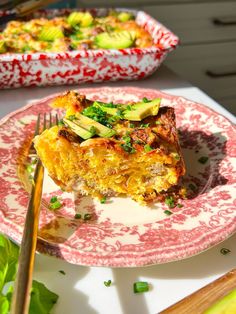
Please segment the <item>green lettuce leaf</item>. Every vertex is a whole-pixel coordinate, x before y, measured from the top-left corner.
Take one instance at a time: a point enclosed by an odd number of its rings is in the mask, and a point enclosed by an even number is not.
[[[19,249],[17,245],[16,245],[7,238],[4,236],[0,234],[0,292],[1,292],[5,283],[13,281],[15,278],[16,271],[17,267],[17,263],[19,255]]]
[[[3,314],[8,314],[10,308],[9,307],[9,302],[6,296],[5,296],[1,294],[0,295],[0,313]]]
[[[13,289],[13,285],[10,284],[5,294],[3,293],[3,289],[6,290],[6,284],[14,281],[16,274],[19,255],[19,247],[7,238],[0,233],[0,314],[8,314],[10,307]],[[33,280],[32,287],[29,314],[49,314],[52,308],[58,299],[58,295],[47,289],[45,285],[37,281]]]
[[[31,296],[31,300],[30,305],[29,314],[49,314],[52,308],[57,301],[58,299],[58,295],[47,289],[44,284],[34,280],[33,282]]]

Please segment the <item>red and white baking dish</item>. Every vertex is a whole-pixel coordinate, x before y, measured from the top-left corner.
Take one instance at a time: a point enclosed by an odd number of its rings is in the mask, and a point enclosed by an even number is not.
[[[75,84],[89,82],[114,81],[117,80],[133,80],[140,79],[152,74],[158,68],[169,52],[177,46],[179,41],[178,37],[164,26],[142,11],[129,10],[125,9],[116,9],[119,11],[130,11],[136,15],[136,22],[152,35],[154,43],[154,47],[144,48],[113,49],[105,50],[100,49],[94,50],[85,50],[71,51],[60,53],[42,53],[20,54],[0,54],[0,88],[14,88],[24,86],[35,86],[63,84]],[[52,17],[67,14],[73,10],[64,9],[62,10],[41,10],[35,13],[31,18],[42,17]],[[108,9],[93,9],[89,11],[98,15],[104,15]],[[0,12],[0,16],[4,14],[9,14],[6,12]]]

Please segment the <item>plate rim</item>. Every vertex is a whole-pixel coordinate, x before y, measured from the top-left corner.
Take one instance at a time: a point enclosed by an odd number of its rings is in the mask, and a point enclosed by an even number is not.
[[[236,218],[235,216],[228,226],[225,224],[223,228],[210,234],[205,234],[193,242],[194,246],[198,245],[197,251],[189,254],[189,247],[184,246],[181,250],[181,257],[171,258],[158,258],[158,254],[156,251],[150,250],[142,252],[142,256],[140,258],[140,252],[137,252],[137,256],[139,253],[139,261],[137,261],[137,257],[135,253],[134,256],[128,258],[129,262],[127,264],[123,262],[127,257],[123,256],[116,257],[112,257],[106,253],[103,257],[101,253],[100,255],[102,259],[102,264],[100,258],[96,257],[97,252],[89,252],[83,251],[82,253],[75,248],[64,244],[53,244],[42,239],[40,237],[37,248],[39,252],[51,255],[62,258],[71,263],[80,265],[89,266],[127,267],[135,267],[146,266],[170,262],[191,257],[201,253],[207,250],[225,240],[236,232]],[[141,88],[133,86],[129,87],[112,87],[108,86],[96,87],[79,87],[81,86],[75,88],[75,90],[89,90],[94,91],[107,89],[111,91],[118,90],[129,90],[129,92],[141,91],[150,92],[157,92],[172,99],[180,98],[184,100],[201,106],[218,116],[219,116],[226,120],[234,130],[236,130],[236,126],[226,117],[224,115],[205,105],[188,99],[182,96],[172,95],[156,89],[146,88]],[[45,102],[61,94],[61,92],[52,94],[45,97],[30,101],[28,104],[8,114],[0,119],[0,127],[15,115],[24,111],[40,102]],[[22,235],[18,227],[14,232],[12,231],[8,232],[5,229],[5,233],[18,243],[20,243],[19,239]],[[0,228],[0,231],[4,229],[4,224],[6,227],[8,221],[10,225],[15,223],[5,218],[3,213],[0,209],[0,218],[3,217],[3,221],[0,221],[0,227],[3,223],[3,228]],[[86,255],[85,259],[89,258],[91,261],[91,255],[94,260],[92,263],[83,262],[84,255]],[[207,241],[201,240],[207,236]],[[62,250],[67,254],[61,255]],[[200,249],[198,244],[203,241],[203,245],[200,244]],[[215,239],[215,234],[219,237]],[[70,257],[67,253],[68,249]],[[150,253],[151,257],[147,257]]]

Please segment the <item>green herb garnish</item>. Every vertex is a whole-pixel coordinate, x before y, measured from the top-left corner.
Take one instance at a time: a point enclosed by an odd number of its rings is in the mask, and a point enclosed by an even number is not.
[[[164,213],[169,216],[173,214],[174,213],[168,210],[165,210]]]
[[[144,150],[145,152],[149,152],[153,150],[153,149],[149,144],[145,144],[147,145],[144,145]]]
[[[135,282],[133,285],[133,289],[134,293],[141,293],[149,291],[149,284],[147,282],[143,282],[139,281],[141,282]]]
[[[209,158],[205,156],[203,156],[199,158],[198,161],[199,163],[204,164],[208,161]]]
[[[59,270],[59,274],[60,273],[64,275],[66,275],[65,271],[61,270]]]
[[[127,105],[126,108],[127,110],[131,111],[132,109],[131,105]]]
[[[220,252],[222,255],[226,255],[230,253],[232,251],[226,248],[222,248],[220,251]]]
[[[96,133],[96,128],[93,126],[91,126],[89,130],[89,131],[92,135],[93,137]]]
[[[71,115],[66,118],[71,121],[72,121],[76,119],[76,116],[75,115]]]
[[[156,121],[156,123],[155,121],[156,125],[161,125],[163,123],[160,121]]]
[[[28,165],[27,165],[26,169],[29,174],[31,174],[34,170],[31,164],[30,164]]]
[[[129,127],[131,128],[135,128],[135,125],[133,123],[129,123]]]
[[[112,108],[116,108],[118,106],[115,104],[112,103],[114,102],[106,103],[105,103],[97,101],[94,103],[97,103],[103,106],[104,107]]]
[[[146,123],[148,124],[141,124],[139,128],[145,128],[149,127],[150,123]]]
[[[110,287],[111,285],[111,280],[107,280],[109,281],[104,281],[104,285],[107,287]]]
[[[87,220],[91,220],[92,216],[92,214],[86,213],[88,214],[84,214],[84,218],[82,218],[86,221]]]
[[[120,109],[118,109],[116,113],[117,114],[115,115],[121,119],[125,118],[124,117],[123,111]]]
[[[147,103],[151,101],[149,100],[145,97],[141,100],[145,103]]]
[[[82,112],[82,114],[108,127],[111,127],[110,123],[108,122],[108,118],[106,112],[105,112],[98,107],[92,106],[85,108]]]
[[[58,126],[65,126],[65,124],[63,120],[64,119],[60,119],[58,122]]]
[[[50,200],[50,203],[54,203],[58,200],[57,196],[53,196]]]
[[[38,159],[36,158],[31,161],[31,165],[35,165],[37,163]]]
[[[106,202],[106,198],[107,197],[103,196],[100,201],[101,204],[104,204]]]
[[[26,123],[21,120],[17,120],[23,125],[27,125],[27,123]]]
[[[176,153],[173,153],[174,159],[179,160],[180,160],[180,155]]]
[[[174,208],[175,206],[175,202],[173,197],[171,196],[167,196],[165,199],[165,204],[170,208]]]
[[[135,153],[136,151],[133,147],[131,142],[131,138],[128,134],[130,133],[128,131],[125,136],[122,137],[122,140],[126,143],[124,144],[119,145],[123,148],[124,152],[125,151],[129,153]]]
[[[59,201],[55,201],[57,202],[51,203],[49,207],[51,208],[49,209],[55,209],[53,210],[61,208],[62,206],[61,202]]]
[[[50,209],[55,209],[53,210],[58,209],[61,207],[62,207],[62,205],[60,201],[58,200],[57,196],[53,196],[50,200],[50,206],[49,204]]]
[[[82,216],[80,215],[82,214],[76,213],[74,216],[75,219],[81,219]]]
[[[177,204],[178,209],[179,208],[182,208],[183,206],[183,204]]]
[[[123,150],[129,153],[134,153],[137,151],[132,147],[131,143],[126,143],[128,144],[123,144],[119,145],[123,148]]]

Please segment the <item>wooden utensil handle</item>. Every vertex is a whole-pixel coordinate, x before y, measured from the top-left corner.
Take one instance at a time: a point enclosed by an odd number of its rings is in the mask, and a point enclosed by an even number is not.
[[[207,309],[221,298],[222,298],[235,288],[236,288],[236,269],[234,269],[229,272],[223,276],[211,283],[185,298],[172,306],[161,312],[158,314],[187,314],[191,313],[198,314],[203,314]]]
[[[23,16],[28,14],[42,7],[50,4],[57,1],[58,0],[29,0],[29,1],[22,3],[15,7],[16,11],[19,16]]]

